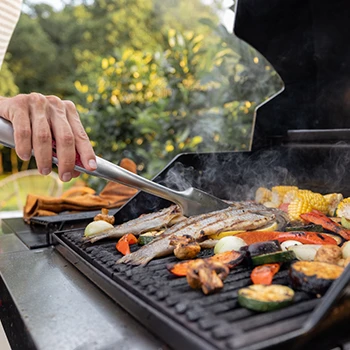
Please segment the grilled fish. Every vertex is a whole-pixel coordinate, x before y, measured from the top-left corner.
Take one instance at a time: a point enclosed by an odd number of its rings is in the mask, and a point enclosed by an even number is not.
[[[131,233],[137,235],[146,232],[165,228],[178,222],[186,218],[181,215],[181,211],[179,207],[175,205],[170,206],[157,212],[143,215],[135,219],[122,224],[115,227],[103,233],[98,234],[83,238],[84,241],[88,241],[93,243],[102,239],[109,238],[121,238],[124,234]]]
[[[213,212],[188,218],[165,230],[163,234],[147,245],[138,250],[119,259],[116,263],[129,263],[133,265],[145,265],[154,258],[165,256],[171,254],[175,247],[170,244],[173,235],[177,236],[188,235],[197,240],[203,239],[207,236],[230,230],[251,230],[262,226],[274,221],[275,217],[275,213],[268,213],[264,212],[264,215],[260,215],[258,211],[247,210],[243,209],[238,209],[230,207],[223,210]]]

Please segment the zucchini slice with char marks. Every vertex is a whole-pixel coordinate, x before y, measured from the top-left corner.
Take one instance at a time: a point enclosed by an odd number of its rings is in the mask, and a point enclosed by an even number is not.
[[[292,303],[294,296],[294,291],[290,288],[286,286],[280,285],[266,285],[257,284],[244,288],[240,289],[238,292],[238,303],[243,307],[256,311],[263,312],[276,310],[287,306]]]
[[[259,255],[251,257],[251,261],[253,266],[255,266],[272,263],[278,263],[289,262],[295,259],[296,259],[296,257],[293,251],[277,251],[277,252],[266,254]]]
[[[315,294],[324,294],[330,286],[334,280],[340,276],[344,269],[342,267],[332,264],[322,262],[310,261],[298,261],[291,265],[289,272],[290,279],[292,284],[294,288],[299,289],[303,291]]]

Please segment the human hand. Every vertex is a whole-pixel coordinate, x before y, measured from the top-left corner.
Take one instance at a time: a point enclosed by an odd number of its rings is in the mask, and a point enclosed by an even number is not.
[[[62,100],[55,96],[45,96],[38,93],[33,93],[29,94],[21,94],[11,98],[0,97],[0,116],[11,122],[14,130],[15,149],[18,156],[23,160],[29,160],[33,149],[38,169],[41,174],[46,175],[50,173],[52,169],[52,141],[55,140],[59,174],[61,180],[66,182],[79,175],[74,169],[76,157],[76,152],[78,152],[82,163],[85,168],[91,171],[97,169],[95,154],[80,119],[79,115],[73,102]]]

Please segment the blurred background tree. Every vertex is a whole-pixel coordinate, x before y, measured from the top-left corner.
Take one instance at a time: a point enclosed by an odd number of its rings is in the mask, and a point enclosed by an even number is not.
[[[283,87],[281,81],[268,62],[253,49],[239,40],[221,23],[219,14],[223,9],[223,0],[208,1],[198,0],[106,0],[82,1],[66,0],[63,8],[58,10],[46,4],[33,4],[26,0],[27,10],[22,15],[11,42],[7,59],[1,73],[0,93],[5,96],[36,91],[45,94],[54,94],[66,99],[72,99],[77,105],[82,119],[97,153],[116,163],[123,157],[129,157],[138,164],[139,173],[148,177],[155,176],[177,153],[193,151],[197,152],[232,150],[249,150],[255,106]],[[97,189],[102,185],[91,178],[87,181]],[[14,171],[13,167],[5,163],[2,171]],[[2,148],[2,159],[7,159],[9,150]],[[36,166],[33,160],[28,167]]]

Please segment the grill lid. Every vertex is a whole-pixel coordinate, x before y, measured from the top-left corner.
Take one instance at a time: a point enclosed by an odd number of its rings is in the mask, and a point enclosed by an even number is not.
[[[271,0],[267,2],[260,0],[238,0],[236,8],[236,15],[234,31],[236,35],[254,47],[269,60],[281,77],[285,85],[285,89],[270,101],[258,107],[254,130],[253,149],[270,146],[275,143],[276,139],[284,138],[289,129],[337,129],[350,128],[350,48],[348,44],[348,34],[350,30],[350,3],[345,0]]]

